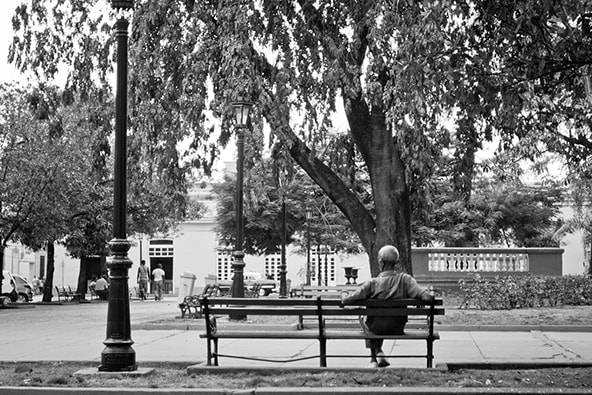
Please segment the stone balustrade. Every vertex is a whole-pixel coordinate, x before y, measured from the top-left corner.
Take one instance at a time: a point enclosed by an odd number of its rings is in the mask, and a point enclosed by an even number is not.
[[[434,281],[455,282],[461,279],[470,278],[475,274],[490,277],[507,274],[518,275],[530,274],[541,275],[562,275],[562,259],[563,249],[559,248],[412,248],[413,275],[419,280],[426,281]]]
[[[428,253],[428,270],[431,272],[457,272],[461,271],[470,272],[529,272],[529,257],[527,253],[521,252],[502,251],[482,252],[461,251],[457,252],[440,251]]]

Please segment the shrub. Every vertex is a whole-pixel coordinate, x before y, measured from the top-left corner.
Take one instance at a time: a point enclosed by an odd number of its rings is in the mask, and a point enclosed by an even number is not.
[[[459,280],[461,301],[460,308],[473,308],[485,310],[510,309],[549,306],[575,305],[592,305],[592,278],[581,276],[536,276],[532,275],[518,276],[498,276],[490,279],[486,279],[477,274],[471,280]]]

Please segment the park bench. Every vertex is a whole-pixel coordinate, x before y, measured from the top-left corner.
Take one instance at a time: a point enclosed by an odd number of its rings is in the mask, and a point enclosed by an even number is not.
[[[185,318],[185,316],[192,318],[201,318],[202,314],[202,310],[201,299],[205,297],[215,296],[218,291],[217,285],[213,284],[207,284],[204,288],[200,294],[193,295],[189,295],[184,298],[183,302],[178,305],[181,311],[181,318]]]
[[[70,286],[57,286],[56,284],[55,288],[57,293],[58,298],[58,302],[62,300],[62,298],[66,301],[72,301],[80,298],[80,294],[73,292]]]
[[[100,298],[98,294],[96,292],[94,286],[93,287],[89,287],[90,296],[90,300],[99,300]]]
[[[427,345],[426,355],[388,355],[394,358],[426,358],[428,369],[433,365],[433,342],[440,337],[434,330],[434,316],[444,314],[442,300],[437,298],[430,304],[414,299],[403,299],[380,301],[375,300],[361,301],[353,305],[342,306],[339,299],[309,298],[275,299],[267,298],[222,298],[204,297],[201,303],[206,325],[206,332],[199,335],[207,340],[207,366],[218,366],[219,357],[225,357],[266,361],[271,362],[289,362],[319,358],[321,367],[327,367],[327,358],[355,358],[368,356],[343,354],[331,355],[327,354],[327,341],[337,339],[358,339],[377,338],[399,340],[416,340],[425,341]],[[221,354],[218,350],[219,339],[302,339],[319,340],[319,355],[292,358],[288,360],[266,359],[244,356]],[[365,333],[359,324],[355,327],[329,328],[325,323],[327,318],[342,316],[364,317],[369,315],[378,316],[394,316],[423,317],[423,326],[406,327],[403,335],[374,335]],[[217,326],[216,316],[244,316],[262,315],[271,316],[305,316],[316,317],[318,324],[316,328],[300,329],[250,329],[247,324],[239,330]]]
[[[255,284],[251,286],[245,285],[244,288],[244,297],[251,298],[255,298],[259,297],[262,286],[261,284]],[[227,297],[232,296],[232,283],[228,283],[224,282],[226,283],[221,283],[217,284],[217,294],[214,296]]]
[[[229,289],[224,289],[222,292],[217,284],[207,284],[204,288],[201,294],[189,295],[184,298],[183,302],[178,305],[181,311],[181,318],[185,318],[186,315],[189,318],[202,318],[202,305],[201,300],[205,297],[213,297],[217,296],[226,297],[232,297]],[[261,286],[259,283],[254,286],[250,287],[245,286],[244,291],[244,296],[247,298],[258,298],[260,294]]]

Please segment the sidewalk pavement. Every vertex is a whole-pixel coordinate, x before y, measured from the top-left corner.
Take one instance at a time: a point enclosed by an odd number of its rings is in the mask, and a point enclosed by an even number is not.
[[[0,309],[0,331],[4,334],[0,338],[0,361],[95,361],[99,364],[106,333],[107,302],[94,302],[89,304],[39,305],[30,308]],[[480,330],[442,327],[439,331],[442,338],[434,343],[435,365],[478,365],[495,364],[538,365],[544,364],[592,366],[592,331],[572,332],[568,327],[551,330],[509,331],[484,331]],[[130,304],[133,346],[139,365],[165,361],[183,363],[190,365],[201,364],[205,366],[206,356],[206,340],[198,338],[204,327],[195,321],[179,320],[181,324],[170,327],[152,324],[160,319],[169,322],[180,314],[176,298],[170,297],[161,302],[149,301],[144,302],[133,300]],[[272,359],[286,360],[291,358],[318,355],[319,346],[317,341],[311,340],[221,340],[218,351],[222,354],[234,354]],[[225,358],[220,358],[220,367],[264,367],[308,368],[320,366],[318,358],[290,363],[274,363]],[[329,355],[348,354],[368,355],[362,340],[331,340],[327,344]],[[420,341],[386,341],[385,352],[395,355],[424,354],[426,345]],[[368,366],[368,358],[328,358],[328,368],[356,368]],[[391,367],[425,367],[425,358],[391,359]]]

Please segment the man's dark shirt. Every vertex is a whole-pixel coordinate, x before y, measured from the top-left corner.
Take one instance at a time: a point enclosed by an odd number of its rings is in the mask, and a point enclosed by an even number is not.
[[[386,271],[380,273],[377,277],[360,285],[360,287],[353,293],[342,298],[343,305],[356,301],[372,299],[381,300],[411,298],[421,298],[422,293],[427,291],[425,288],[419,285],[413,277],[405,273],[401,273],[393,271]],[[366,325],[371,332],[379,335],[402,334],[407,320],[407,316],[368,316],[366,320]]]

